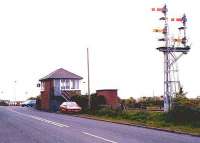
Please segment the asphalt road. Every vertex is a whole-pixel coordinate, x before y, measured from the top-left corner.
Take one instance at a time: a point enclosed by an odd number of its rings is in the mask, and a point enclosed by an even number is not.
[[[200,143],[200,137],[195,137],[187,135],[178,134],[137,127],[117,124],[75,117],[68,115],[64,115],[39,111],[30,108],[22,107],[0,107],[0,143]]]

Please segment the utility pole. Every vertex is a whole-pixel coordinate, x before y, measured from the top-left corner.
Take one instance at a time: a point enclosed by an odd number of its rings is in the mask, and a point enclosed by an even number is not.
[[[91,101],[90,88],[90,73],[89,60],[89,50],[87,47],[87,68],[88,82],[88,108],[91,109]]]

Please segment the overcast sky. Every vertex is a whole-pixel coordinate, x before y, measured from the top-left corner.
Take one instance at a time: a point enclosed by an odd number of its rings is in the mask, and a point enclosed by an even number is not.
[[[0,2],[0,92],[0,98],[13,100],[16,91],[16,100],[24,100],[30,96],[34,96],[38,95],[40,90],[35,86],[40,78],[61,67],[84,77],[83,81],[87,81],[86,52],[86,48],[90,49],[91,79],[91,87],[93,92],[97,89],[113,88],[119,90],[118,94],[122,98],[146,96],[159,95],[163,95],[163,54],[157,51],[156,48],[159,44],[155,39],[159,36],[152,32],[152,28],[163,25],[157,19],[162,15],[150,12],[152,7],[162,7],[164,3],[167,3],[169,11],[169,17],[179,17],[186,13],[188,20],[188,32],[189,40],[192,45],[191,52],[181,58],[179,62],[180,74],[180,79],[185,91],[187,91],[189,97],[195,97],[200,95],[200,87],[199,83],[200,79],[200,68],[199,64],[200,58],[200,36],[198,35],[200,31],[199,4],[198,0],[97,0],[2,0]],[[85,94],[86,84],[82,83],[81,86]]]

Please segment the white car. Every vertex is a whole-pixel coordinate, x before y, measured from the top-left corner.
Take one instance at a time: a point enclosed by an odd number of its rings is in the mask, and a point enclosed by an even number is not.
[[[75,113],[80,112],[82,108],[75,102],[63,102],[60,106],[59,110],[62,112],[67,113]]]

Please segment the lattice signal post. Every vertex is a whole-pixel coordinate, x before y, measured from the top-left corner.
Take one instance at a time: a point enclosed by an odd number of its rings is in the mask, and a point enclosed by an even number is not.
[[[164,42],[164,46],[158,47],[157,50],[158,50],[164,54],[164,111],[167,112],[171,109],[173,104],[172,100],[176,93],[180,90],[181,86],[178,75],[178,69],[177,62],[181,57],[189,52],[190,48],[191,47],[187,45],[188,41],[186,35],[186,25],[187,19],[185,14],[180,18],[173,18],[169,19],[167,15],[168,10],[166,5],[165,5],[161,8],[152,8],[152,12],[153,11],[161,12],[163,15],[159,20],[164,22],[164,27],[161,29],[153,29],[153,32],[157,32],[162,33],[163,37],[157,40],[163,42]],[[180,34],[178,38],[174,38],[170,39],[169,36],[169,21],[181,22],[179,23],[183,24],[178,29]]]

